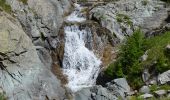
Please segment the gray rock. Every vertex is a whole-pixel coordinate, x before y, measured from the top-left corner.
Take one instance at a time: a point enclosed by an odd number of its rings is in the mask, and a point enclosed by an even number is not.
[[[166,95],[167,93],[167,91],[163,90],[157,90],[159,91],[154,91],[155,96],[158,97],[162,97]]]
[[[141,61],[146,61],[148,57],[148,52],[147,50],[141,58]]]
[[[164,26],[166,30],[170,30],[170,23],[168,23]]]
[[[65,95],[65,91],[61,86],[60,82],[51,72],[40,60],[36,50],[32,43],[30,39],[23,30],[19,22],[15,19],[9,15],[3,12],[0,12],[0,69],[0,85],[8,97],[9,100],[45,100],[46,98],[53,99],[62,100],[66,97]]]
[[[109,83],[107,83],[107,89],[116,95],[122,98],[123,99],[125,99],[127,95],[128,96],[131,92],[130,87],[127,82],[125,78],[120,78],[118,79],[113,80]]]
[[[170,82],[170,70],[167,71],[159,75],[158,76],[158,80],[159,84],[164,84],[168,82]]]
[[[170,45],[169,43],[166,47],[167,50],[170,50]]]
[[[150,91],[149,87],[147,86],[143,86],[140,90],[140,92],[146,94],[144,93],[149,93]]]
[[[75,95],[75,100],[92,100],[91,97],[91,93],[90,89],[86,88],[87,89],[82,89],[82,90],[77,92]]]
[[[167,93],[170,93],[170,90],[167,90]]]
[[[150,85],[154,85],[158,83],[157,82],[156,78],[154,78],[150,80],[149,83]]]
[[[170,98],[170,94],[168,94],[167,97]]]
[[[144,82],[148,85],[149,83],[148,82],[150,77],[150,73],[149,73],[148,69],[144,69],[143,73],[142,74],[142,78]]]
[[[95,87],[91,87],[83,89],[77,92],[76,92],[75,96],[75,100],[118,100],[118,98],[113,94],[105,88],[101,86],[93,86]]]
[[[90,11],[90,18],[96,20],[104,27],[108,29],[113,33],[121,40],[123,40],[125,35],[130,35],[133,33],[133,29],[136,29],[137,27],[141,27],[144,32],[149,32],[150,34],[150,31],[161,27],[165,20],[168,16],[167,10],[165,7],[165,3],[164,3],[159,0],[147,0],[147,4],[143,4],[143,0],[119,0],[113,3],[108,3],[107,5],[99,6],[98,6],[94,8]],[[157,19],[157,21],[154,20]]]
[[[10,4],[12,8],[12,9],[16,15],[17,18],[19,19],[23,26],[26,30],[26,32],[31,33],[31,36],[34,37],[40,37],[41,34],[43,34],[46,36],[57,36],[59,29],[62,25],[63,21],[63,16],[64,14],[69,12],[71,7],[71,1],[67,0],[60,0],[62,1],[54,0],[28,0],[27,3],[28,4],[23,4],[21,1],[17,0],[7,0],[8,4]]]
[[[51,55],[50,55],[48,50],[44,48],[38,48],[37,51],[38,54],[40,59],[45,66],[50,70],[51,68],[52,60]]]
[[[151,94],[145,93],[147,94],[140,95],[139,97],[144,99],[148,99],[153,97],[153,95]]]
[[[118,91],[121,95],[123,97],[124,96],[125,98],[125,93],[129,93],[131,90],[130,91],[130,86],[128,84],[126,79],[124,78],[121,78],[113,80],[115,85],[116,85],[116,87]]]
[[[4,94],[4,91],[1,87],[0,90],[0,94]]]

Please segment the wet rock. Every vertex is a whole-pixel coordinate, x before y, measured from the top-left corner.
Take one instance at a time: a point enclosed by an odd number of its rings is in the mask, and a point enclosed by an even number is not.
[[[154,91],[155,96],[158,97],[162,97],[166,95],[168,93],[164,90],[157,90],[159,91]]]
[[[142,89],[141,87],[140,92],[146,94],[144,93],[149,93],[150,91],[149,87],[147,86],[142,86]]]
[[[93,21],[86,21],[82,23],[77,24],[79,25],[79,29],[82,30],[86,30],[87,32],[84,37],[85,37],[84,39],[85,45],[88,49],[94,51],[95,54],[101,57],[101,59],[103,62],[103,66],[106,66],[113,61],[114,58],[115,60],[116,55],[115,57],[115,52],[113,51],[115,51],[113,47],[114,46],[118,43],[118,41],[111,33],[108,29],[102,27],[97,23]]]

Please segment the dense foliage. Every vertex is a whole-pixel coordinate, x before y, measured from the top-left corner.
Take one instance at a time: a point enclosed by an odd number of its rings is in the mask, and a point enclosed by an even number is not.
[[[9,13],[11,13],[12,9],[11,11],[11,6],[7,4],[6,5],[6,0],[0,0],[0,8]]]
[[[134,32],[134,33],[131,37],[127,38],[127,40],[120,48],[120,49],[117,60],[118,61],[111,63],[106,71],[106,74],[113,77],[114,78],[122,77],[126,77],[129,82],[130,85],[134,88],[138,88],[143,84],[141,76],[144,68],[149,68],[147,69],[153,70],[153,69],[157,72],[155,73],[160,73],[169,69],[170,63],[170,57],[167,52],[168,52],[165,48],[170,42],[170,32],[168,32],[160,36],[152,37],[154,38],[149,38],[145,39],[142,32],[139,30],[138,30]],[[141,56],[146,52],[144,51],[148,51],[148,57],[146,61],[141,61]]]

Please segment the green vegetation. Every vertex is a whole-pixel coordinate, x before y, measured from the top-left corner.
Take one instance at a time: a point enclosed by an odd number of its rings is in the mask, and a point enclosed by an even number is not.
[[[147,51],[148,49],[148,57],[146,61],[142,62],[142,65],[148,67],[154,66],[154,67],[158,73],[161,73],[169,69],[170,63],[170,56],[168,52],[165,48],[169,43],[170,45],[170,32],[166,32],[166,33],[160,36],[157,36],[152,38],[146,39],[145,43],[145,47]]]
[[[146,99],[147,100],[170,100],[170,97],[164,97],[158,98],[152,97],[154,98]],[[129,99],[132,100],[143,100],[145,99],[138,97],[140,96],[133,96]]]
[[[0,94],[0,100],[7,100],[7,98],[2,94]]]
[[[122,22],[127,24],[131,26],[133,24],[129,16],[128,16],[124,14],[117,14],[116,17],[117,22],[122,23]]]
[[[168,3],[170,3],[170,0],[160,0]]]
[[[148,0],[143,0],[142,3],[145,7],[149,2]]]
[[[96,20],[106,20],[106,16],[105,15],[98,12],[97,12],[93,14],[97,15],[95,16],[99,16],[99,19]]]
[[[140,66],[139,58],[143,55],[144,51],[143,46],[144,41],[144,37],[140,30],[137,30],[132,36],[127,39],[126,43],[121,46],[120,51],[118,55],[119,58],[118,59],[115,63],[110,64],[107,70],[106,69],[106,74],[110,75],[115,78],[118,77],[126,77],[130,83],[134,87],[135,87],[139,86],[142,82],[140,78],[141,78],[141,75],[143,68],[138,66]]]
[[[7,12],[7,13],[11,13],[12,12],[11,7],[10,5],[6,4],[6,0],[0,0],[0,8]]]
[[[20,1],[24,4],[28,4],[27,3],[28,0],[18,0]]]
[[[40,36],[42,37],[40,37],[43,42],[44,40],[45,42],[46,38],[43,32],[40,32]]]
[[[141,76],[144,68],[148,68],[150,70],[154,70],[158,73],[164,72],[165,71],[169,69],[170,63],[170,57],[165,49],[165,48],[170,42],[170,32],[166,32],[165,34],[151,38],[149,38],[145,39],[142,32],[140,30],[136,30],[131,37],[128,37],[126,43],[123,44],[120,48],[120,50],[118,56],[117,61],[109,65],[107,70],[105,71],[107,75],[108,75],[114,78],[124,77],[127,78],[128,81],[132,88],[137,89],[142,85],[143,85],[143,82]],[[140,59],[146,50],[148,50],[148,56],[147,60],[142,62]]]
[[[167,84],[158,86],[159,85],[154,84],[156,85],[152,85],[150,88],[150,91],[153,92],[159,90],[170,90],[170,85]]]
[[[78,0],[78,2],[87,2],[89,0]]]

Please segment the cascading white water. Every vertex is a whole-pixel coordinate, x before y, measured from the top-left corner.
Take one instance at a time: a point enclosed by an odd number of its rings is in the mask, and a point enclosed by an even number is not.
[[[79,6],[81,5],[75,4],[75,9],[73,13],[70,14],[72,15],[69,15],[66,19],[66,21],[71,22],[82,22],[86,20],[86,19],[81,12],[82,8]]]
[[[99,72],[100,68],[101,61],[96,57],[92,51],[88,50],[89,49],[85,47],[85,38],[87,34],[91,34],[91,32],[86,30],[80,30],[78,26],[74,25],[70,26],[67,26],[64,28],[65,32],[65,46],[63,62],[63,73],[67,75],[68,77],[68,82],[67,86],[74,92],[75,92],[85,87],[88,87],[94,85]],[[85,21],[85,18],[80,17],[74,12],[72,12],[76,15],[71,14],[68,18],[67,21],[74,22],[80,22]],[[78,7],[76,10],[76,13],[79,13],[77,12]],[[80,11],[80,8],[79,9]]]

